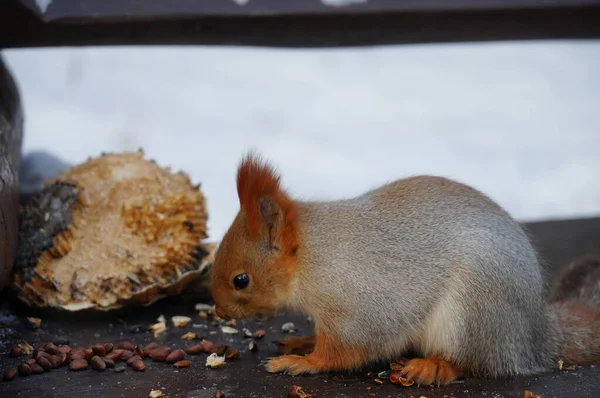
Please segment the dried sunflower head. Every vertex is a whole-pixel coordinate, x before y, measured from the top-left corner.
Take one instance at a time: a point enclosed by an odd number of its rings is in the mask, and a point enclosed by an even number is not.
[[[84,309],[110,310],[131,304],[149,304],[164,296],[179,293],[190,283],[203,279],[210,267],[215,245],[203,242],[208,236],[206,230],[207,214],[204,197],[199,187],[192,185],[188,176],[182,172],[174,173],[144,158],[142,151],[135,153],[106,154],[65,170],[56,178],[46,182],[41,192],[35,195],[21,211],[19,244],[13,278],[13,284],[20,299],[32,306],[61,308],[73,311]]]

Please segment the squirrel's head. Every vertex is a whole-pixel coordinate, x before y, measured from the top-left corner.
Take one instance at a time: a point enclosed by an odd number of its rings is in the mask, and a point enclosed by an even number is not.
[[[242,160],[237,173],[237,189],[240,205],[240,210],[220,243],[216,253],[210,276],[210,290],[215,304],[217,315],[224,318],[242,319],[253,315],[262,316],[272,315],[285,308],[290,300],[298,242],[297,218],[295,204],[280,187],[279,180],[272,167],[250,153]]]

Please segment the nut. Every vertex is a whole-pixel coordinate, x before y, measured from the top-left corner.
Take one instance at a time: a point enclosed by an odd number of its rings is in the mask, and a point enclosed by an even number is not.
[[[59,356],[61,359],[61,365],[65,364],[67,362],[68,358],[68,357],[67,353],[61,352],[60,351]]]
[[[241,355],[240,351],[233,348],[227,348],[225,355],[226,359],[238,359],[242,356]]]
[[[59,346],[58,349],[59,353],[68,353],[72,350],[71,349],[68,345],[62,345],[64,346]]]
[[[92,357],[90,362],[92,367],[94,370],[103,371],[105,370],[107,366],[105,362],[102,359],[102,358],[97,355],[96,355]]]
[[[34,363],[29,365],[31,374],[39,374],[44,373],[44,369],[39,365],[36,363]]]
[[[135,350],[135,346],[132,342],[128,341],[123,341],[119,343],[118,348],[121,349],[130,351],[134,351]]]
[[[309,394],[304,391],[301,386],[295,385],[293,385],[289,388],[288,393],[288,397],[293,398],[307,398],[312,396],[312,394]]]
[[[84,351],[85,355],[85,359],[89,362],[94,354],[93,350],[90,348],[86,348]]]
[[[252,334],[252,338],[257,339],[255,340],[261,339],[265,336],[266,332],[264,330],[260,329],[261,330],[257,330],[253,333]]]
[[[106,343],[104,344],[105,352],[106,354],[111,352],[113,350],[114,346],[114,344],[110,343]]]
[[[180,368],[189,367],[192,363],[192,361],[188,360],[182,360],[174,363],[173,366],[176,368]]]
[[[61,356],[59,355],[52,355],[50,361],[52,368],[56,368],[60,367],[63,363],[63,360]],[[66,354],[61,354],[66,356]]]
[[[173,351],[166,357],[165,362],[172,364],[179,361],[184,359],[185,355],[185,351],[179,349]]]
[[[58,354],[58,347],[52,343],[49,343],[45,345],[44,348],[46,352],[52,355]]]
[[[92,346],[92,350],[95,355],[100,357],[104,357],[107,354],[105,346],[100,344],[97,344]]]
[[[120,353],[119,358],[120,360],[126,361],[133,357],[134,355],[132,351],[126,350],[125,349]]]
[[[113,351],[105,356],[105,358],[115,361],[119,359],[119,357],[120,353],[117,353]]]
[[[164,362],[171,352],[171,349],[167,347],[161,347],[152,351],[151,355],[150,353],[150,357],[153,361],[160,362]]]
[[[227,350],[229,347],[227,344],[223,343],[216,343],[218,344],[214,344],[212,348],[209,352],[211,353],[215,353],[218,355],[224,355]]]
[[[159,346],[157,343],[153,342],[144,347],[144,356],[149,356],[152,351],[157,348],[159,348]]]
[[[38,357],[36,361],[44,370],[45,371],[51,371],[52,369],[52,365],[49,360],[45,358],[40,356],[41,357]]]
[[[134,352],[135,354],[140,356],[141,357],[145,356],[144,355],[144,346],[142,344],[138,344],[135,349]]]
[[[71,351],[70,356],[71,360],[81,359],[85,359],[86,354],[85,353],[83,350],[77,350],[75,351]]]
[[[115,361],[109,358],[104,357],[106,358],[101,358],[105,364],[107,368],[114,368],[115,366]]]
[[[12,347],[10,351],[10,356],[13,357],[18,357],[22,355],[23,354],[23,350],[21,348],[17,347]]]
[[[414,385],[414,381],[405,377],[403,377],[401,371],[397,370],[392,370],[389,375],[389,378],[388,378],[391,383],[407,387]]]
[[[70,362],[69,367],[70,370],[77,371],[84,370],[88,368],[88,363],[85,359],[79,358],[80,359],[75,359]]]
[[[198,355],[198,354],[206,352],[204,348],[203,344],[196,344],[196,345],[189,347],[185,349],[185,352],[190,355]]]
[[[139,371],[144,371],[145,369],[145,365],[142,359],[135,361],[131,366],[134,370]]]
[[[17,376],[17,370],[13,369],[15,368],[11,368],[7,370],[6,370],[3,375],[3,379],[6,381],[10,381],[14,380]]]
[[[138,361],[142,360],[142,359],[139,355],[135,355],[133,356],[127,360],[126,364],[129,366],[132,366],[132,364]]]
[[[26,363],[22,363],[18,368],[18,372],[21,377],[25,377],[30,375],[31,371],[30,366]]]

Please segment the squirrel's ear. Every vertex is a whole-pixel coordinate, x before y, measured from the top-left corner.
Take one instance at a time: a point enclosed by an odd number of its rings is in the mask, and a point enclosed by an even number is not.
[[[280,179],[271,166],[262,161],[255,155],[249,153],[243,160],[238,169],[237,178],[237,187],[241,210],[245,214],[247,228],[251,236],[255,239],[264,241],[272,250],[282,250],[286,252],[295,252],[297,245],[296,217],[295,204],[280,187],[279,183]]]

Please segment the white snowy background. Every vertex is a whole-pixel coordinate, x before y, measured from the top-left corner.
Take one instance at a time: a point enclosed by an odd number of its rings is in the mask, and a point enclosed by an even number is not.
[[[491,196],[521,221],[600,215],[600,41],[567,41],[410,46],[331,50],[294,50],[247,48],[169,47],[74,48],[10,50],[3,53],[19,84],[26,113],[25,153],[43,148],[74,164],[103,151],[135,150],[141,147],[161,165],[187,171],[195,182],[201,182],[209,203],[211,239],[219,239],[238,210],[234,179],[237,164],[247,149],[254,149],[273,162],[283,174],[283,182],[293,195],[305,199],[335,199],[359,194],[365,190],[396,178],[425,173],[447,176],[472,185]]]

